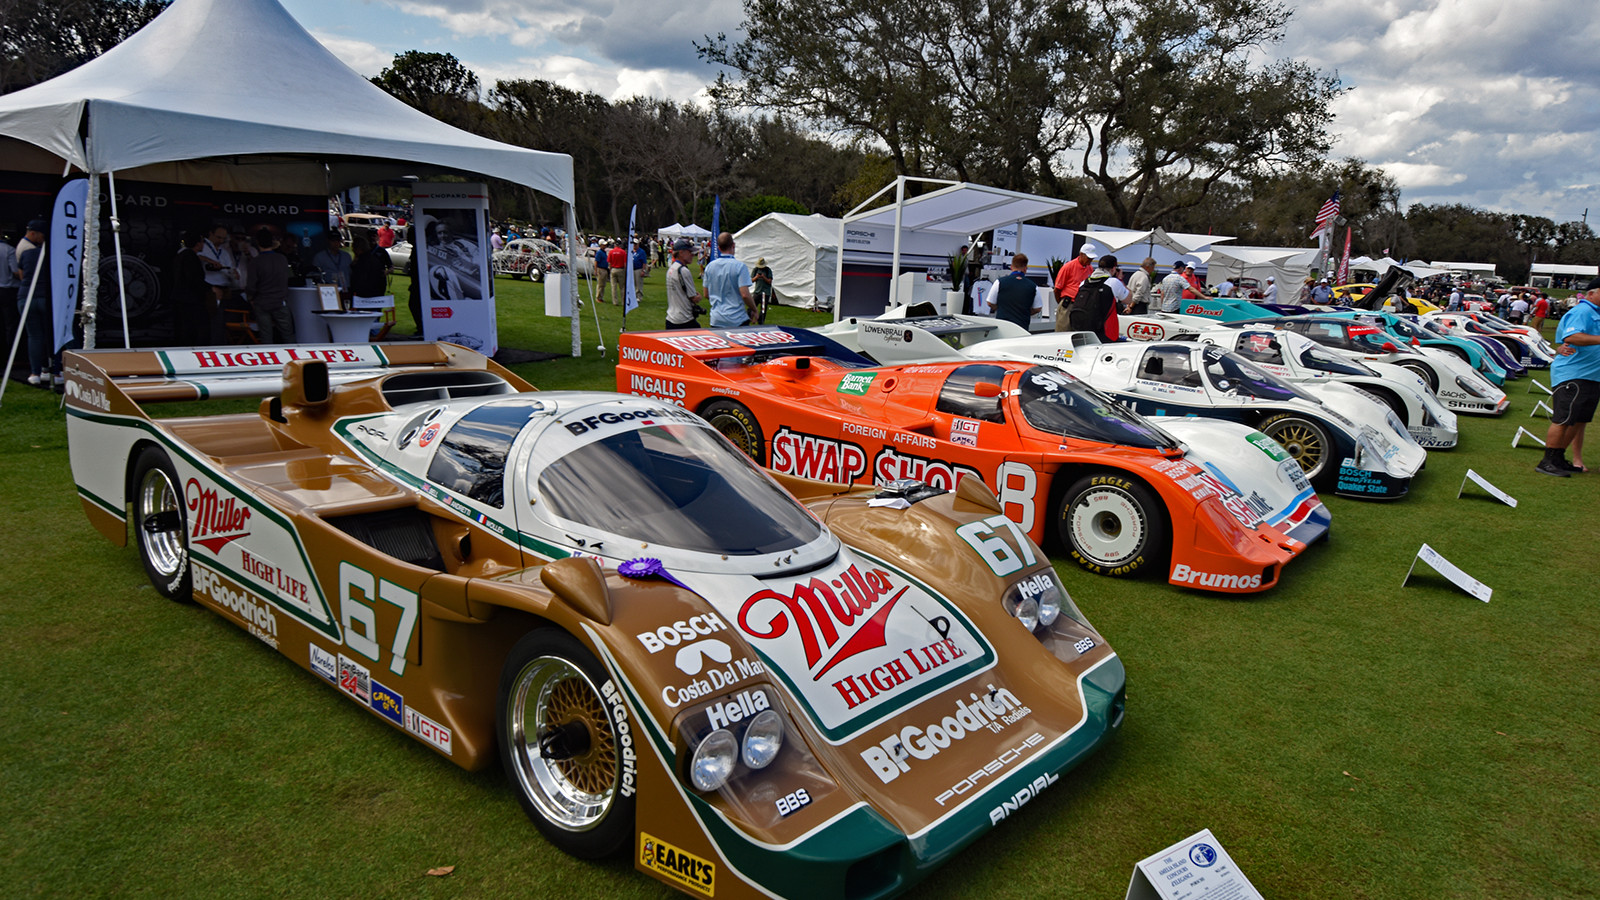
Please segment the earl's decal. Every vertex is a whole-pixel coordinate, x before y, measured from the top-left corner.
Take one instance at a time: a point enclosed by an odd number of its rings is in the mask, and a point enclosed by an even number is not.
[[[660,875],[672,882],[708,897],[714,896],[715,864],[689,853],[647,833],[640,831],[640,865],[643,869]]]

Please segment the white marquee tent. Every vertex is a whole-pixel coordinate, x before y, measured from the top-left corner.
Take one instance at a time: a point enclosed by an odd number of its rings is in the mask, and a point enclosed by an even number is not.
[[[492,141],[439,122],[397,100],[342,63],[305,30],[274,0],[177,0],[150,24],[99,58],[50,81],[0,97],[0,155],[7,169],[56,174],[69,165],[92,175],[207,186],[228,191],[329,195],[353,186],[408,175],[450,174],[501,178],[533,188],[565,203],[567,231],[575,234],[573,162],[569,155],[536,151]],[[93,304],[95,242],[90,242],[84,258],[86,308]],[[580,332],[573,302],[573,353],[578,354]],[[264,83],[252,61],[259,61],[272,76]],[[99,191],[91,191],[91,217]]]
[[[778,301],[787,305],[826,308],[833,306],[839,259],[838,232],[841,220],[819,215],[806,216],[774,212],[762,216],[735,235],[737,257],[753,269],[759,259],[765,258],[773,271],[774,289]]]
[[[1206,260],[1207,287],[1219,285],[1226,279],[1253,278],[1264,286],[1267,278],[1272,276],[1279,287],[1280,302],[1290,303],[1310,272],[1318,249],[1227,245],[1211,248]]]

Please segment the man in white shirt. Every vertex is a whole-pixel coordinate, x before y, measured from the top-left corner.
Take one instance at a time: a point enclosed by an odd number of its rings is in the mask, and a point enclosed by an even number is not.
[[[1188,283],[1183,274],[1187,266],[1186,262],[1180,259],[1173,264],[1172,271],[1161,281],[1159,287],[1160,303],[1159,312],[1177,313],[1180,307],[1183,291],[1188,287]]]
[[[212,287],[216,300],[220,303],[226,301],[239,284],[239,259],[233,248],[228,227],[219,224],[213,226],[197,253],[202,260],[206,283]]]
[[[1236,285],[1230,278],[1226,278],[1219,286],[1219,297],[1228,298],[1236,297]]]
[[[1129,297],[1126,308],[1130,313],[1138,315],[1147,312],[1154,284],[1152,278],[1157,263],[1152,257],[1146,257],[1139,268],[1131,276],[1128,282]]]
[[[1278,293],[1278,289],[1274,278],[1269,276],[1266,280],[1266,285],[1263,294],[1262,301],[1269,304],[1277,302]]]

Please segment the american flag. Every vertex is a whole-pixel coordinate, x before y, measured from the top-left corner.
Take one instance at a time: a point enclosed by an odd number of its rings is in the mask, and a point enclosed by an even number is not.
[[[1329,224],[1339,215],[1340,207],[1340,191],[1335,191],[1331,197],[1326,201],[1316,215],[1315,226],[1311,236],[1314,237],[1329,228]]]

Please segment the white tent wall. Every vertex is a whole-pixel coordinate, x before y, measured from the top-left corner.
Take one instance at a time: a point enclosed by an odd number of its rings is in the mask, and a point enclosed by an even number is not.
[[[124,179],[200,185],[245,192],[328,195],[355,186],[407,175],[494,177],[531,187],[570,205],[575,194],[572,157],[504,144],[448,126],[400,102],[342,63],[273,0],[177,0],[150,24],[101,56],[55,79],[0,97],[0,163],[9,170],[60,173],[64,163],[98,178],[111,172]],[[236,70],[241,60],[266,60],[275,74],[271,90],[263,91],[255,78],[218,78],[216,73]],[[84,284],[84,306],[93,309],[94,270]],[[573,353],[579,353],[579,334],[574,301]]]
[[[1292,303],[1296,293],[1311,272],[1311,265],[1318,251],[1314,248],[1290,248],[1256,247],[1227,245],[1210,248],[1206,269],[1206,282],[1208,287],[1215,287],[1227,279],[1253,278],[1264,285],[1267,277],[1273,277],[1279,288],[1279,302]]]
[[[781,213],[768,213],[735,234],[737,258],[754,269],[759,259],[765,258],[773,272],[774,288],[777,299],[783,305],[831,307],[839,256],[836,240],[839,220],[818,215],[809,216]]]

